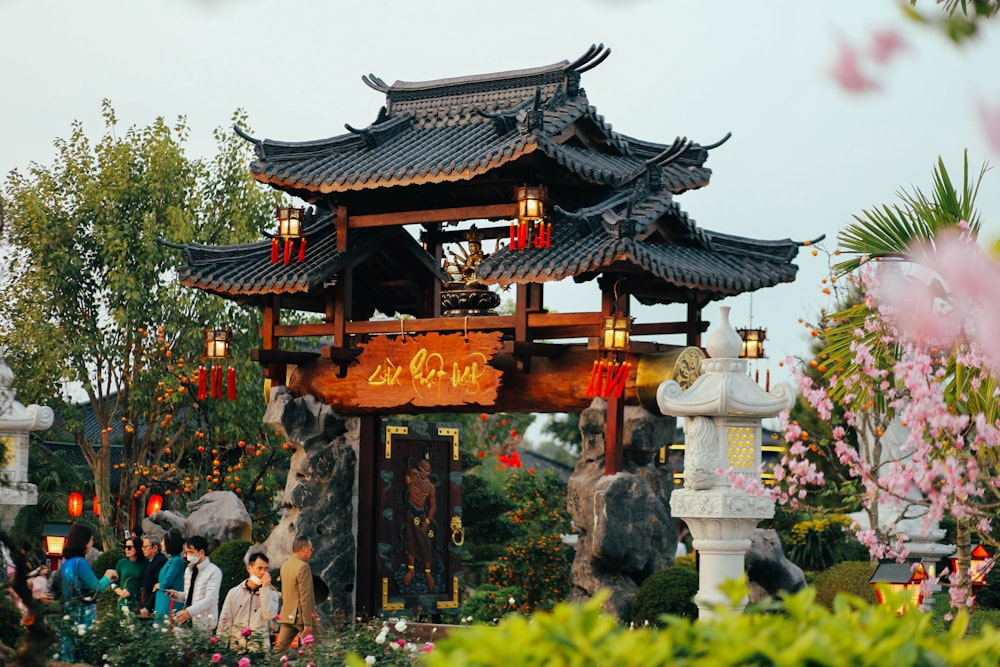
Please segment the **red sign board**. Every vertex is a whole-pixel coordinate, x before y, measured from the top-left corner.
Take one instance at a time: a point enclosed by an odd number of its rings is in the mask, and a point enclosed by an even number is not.
[[[391,408],[409,404],[415,406],[453,406],[469,404],[488,405],[495,403],[502,373],[488,364],[502,346],[501,333],[470,332],[466,335],[429,333],[424,335],[394,337],[380,336],[365,344],[356,364],[351,366],[350,373],[354,380],[358,405],[371,408]]]

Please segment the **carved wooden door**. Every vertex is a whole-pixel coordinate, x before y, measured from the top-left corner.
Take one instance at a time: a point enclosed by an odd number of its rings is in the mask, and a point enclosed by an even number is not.
[[[377,575],[381,592],[380,612],[385,615],[404,615],[419,618],[457,614],[461,561],[461,548],[464,538],[461,521],[461,471],[458,426],[412,421],[385,423],[383,434],[384,449],[378,458],[376,542]]]

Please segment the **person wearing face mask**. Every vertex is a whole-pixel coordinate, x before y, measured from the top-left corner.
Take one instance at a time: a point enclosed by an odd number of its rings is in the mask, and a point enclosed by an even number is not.
[[[211,633],[216,627],[220,589],[223,576],[221,570],[207,557],[208,543],[204,537],[196,535],[187,538],[185,545],[185,558],[188,564],[184,572],[184,591],[171,590],[167,592],[171,598],[184,603],[185,608],[173,615],[174,622],[181,625],[190,622],[194,629]]]
[[[268,623],[277,614],[279,607],[279,595],[271,586],[271,577],[268,570],[268,558],[263,552],[256,552],[249,555],[247,567],[248,578],[228,591],[220,613],[216,634],[221,639],[227,638],[230,649],[242,652],[249,651],[261,652],[270,648]]]

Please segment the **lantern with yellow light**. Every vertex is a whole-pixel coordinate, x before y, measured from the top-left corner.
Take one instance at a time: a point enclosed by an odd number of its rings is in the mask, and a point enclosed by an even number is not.
[[[272,239],[271,263],[278,263],[280,257],[284,264],[289,264],[291,257],[295,251],[295,242],[299,243],[297,257],[299,262],[305,261],[306,240],[302,232],[302,223],[304,216],[305,208],[283,207],[277,207],[276,214],[279,229]]]
[[[524,185],[516,189],[516,199],[518,207],[517,219],[511,223],[509,250],[524,250],[529,247],[542,248],[551,248],[551,223],[545,220],[546,213],[547,189],[543,186],[532,186]]]
[[[232,332],[228,329],[205,329],[204,338],[206,348],[205,356],[209,361],[208,366],[201,366],[198,370],[198,400],[202,401],[208,398],[227,398],[231,400],[236,400],[236,384],[235,369],[230,366],[227,371],[225,383],[223,380],[223,371],[221,360],[231,358],[230,347]]]

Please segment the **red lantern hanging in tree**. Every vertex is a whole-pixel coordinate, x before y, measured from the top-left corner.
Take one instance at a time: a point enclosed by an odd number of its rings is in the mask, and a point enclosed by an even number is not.
[[[146,508],[146,515],[150,516],[162,510],[163,504],[163,496],[154,493],[149,496]]]
[[[70,493],[68,499],[68,512],[71,517],[81,517],[83,510],[83,497],[81,493],[73,491],[75,492]]]

